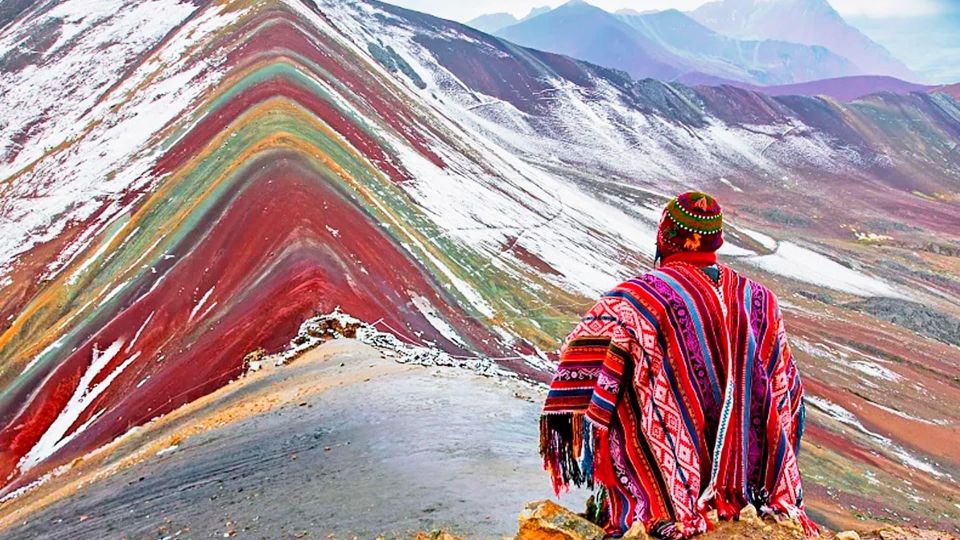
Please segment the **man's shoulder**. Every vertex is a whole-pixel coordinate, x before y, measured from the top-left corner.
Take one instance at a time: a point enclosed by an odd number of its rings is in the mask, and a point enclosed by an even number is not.
[[[643,296],[648,295],[651,288],[656,288],[661,283],[668,284],[673,281],[667,269],[658,268],[649,270],[632,278],[623,281],[606,292],[602,297],[614,299],[635,296]],[[735,280],[738,285],[746,285],[754,292],[763,294],[771,298],[776,299],[775,293],[763,283],[743,275],[728,266],[719,264],[727,278]]]
[[[748,288],[752,296],[762,296],[775,305],[779,304],[777,296],[771,289],[761,282],[751,278],[742,275],[729,267],[723,266],[728,277],[737,281],[737,288],[746,290]]]
[[[623,281],[605,293],[603,297],[626,299],[637,296],[642,296],[646,294],[646,287],[648,287],[652,280],[657,279],[656,269]]]
[[[655,270],[654,270],[623,281],[603,294],[599,303],[606,305],[609,309],[626,310],[633,313],[649,313],[652,307],[660,302],[657,291],[661,286],[658,282],[665,283]]]

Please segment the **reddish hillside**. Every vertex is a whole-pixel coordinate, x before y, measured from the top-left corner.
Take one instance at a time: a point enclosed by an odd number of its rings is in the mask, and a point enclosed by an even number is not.
[[[957,99],[960,99],[960,83],[956,84],[936,87],[931,89],[930,92],[946,93],[952,96]]]

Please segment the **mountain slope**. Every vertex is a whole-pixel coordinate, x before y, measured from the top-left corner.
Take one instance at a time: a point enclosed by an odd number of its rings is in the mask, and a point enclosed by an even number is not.
[[[632,79],[621,72],[512,44],[468,27],[373,1],[238,1],[199,5],[168,1],[116,3],[98,17],[78,18],[88,2],[51,2],[0,35],[0,43],[15,44],[64,18],[73,23],[39,55],[25,50],[18,69],[0,72],[0,104],[3,141],[18,133],[0,168],[0,497],[15,505],[17,494],[70,469],[79,457],[243,375],[260,348],[290,361],[312,344],[309,326],[298,334],[302,321],[338,306],[407,342],[462,363],[490,359],[537,382],[548,378],[550,353],[598,292],[652,264],[655,225],[667,196],[692,186],[718,192],[730,217],[724,260],[777,290],[810,388],[809,441],[803,464],[811,507],[826,520],[853,519],[851,504],[871,520],[903,515],[916,524],[955,522],[960,449],[952,443],[960,389],[956,349],[940,341],[924,320],[891,325],[862,310],[863,298],[891,298],[892,309],[922,303],[924,315],[960,313],[957,247],[959,103],[948,95],[880,95],[847,104],[807,97],[772,97],[734,88],[697,88]],[[144,28],[143,8],[167,13],[167,26]],[[64,114],[27,115],[38,94]],[[100,61],[106,51],[123,59],[124,70]]]
[[[693,18],[708,27],[722,34],[749,39],[774,39],[809,45],[820,45],[852,61],[866,74],[891,76],[907,80],[915,80],[915,76],[903,63],[895,58],[886,50],[849,24],[832,8],[827,0],[785,0],[773,2],[765,0],[718,0],[703,5],[690,13]]]
[[[857,76],[818,80],[801,83],[783,85],[761,86],[747,84],[737,81],[725,80],[699,74],[691,74],[680,78],[684,84],[713,86],[722,85],[729,85],[773,96],[803,95],[808,96],[827,96],[843,101],[849,102],[875,94],[884,92],[898,94],[907,94],[913,92],[925,92],[936,91],[937,87],[912,83],[886,76]]]

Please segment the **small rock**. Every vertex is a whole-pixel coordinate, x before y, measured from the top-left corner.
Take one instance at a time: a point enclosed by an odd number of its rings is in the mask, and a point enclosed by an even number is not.
[[[604,530],[583,518],[548,500],[529,502],[519,516],[519,530],[515,540],[603,540],[605,535]]]
[[[842,531],[837,533],[834,538],[836,540],[860,540],[860,535],[855,531],[850,530],[846,531]]]
[[[889,526],[879,530],[874,533],[883,540],[904,540],[912,537],[904,529],[894,526]]]
[[[751,521],[755,520],[759,518],[757,510],[752,504],[748,504],[740,511],[739,516],[739,520],[744,521]]]
[[[428,533],[422,532],[418,532],[414,540],[460,540],[460,538],[453,535],[447,532],[443,531],[435,531]]]
[[[798,538],[802,538],[806,536],[802,525],[797,519],[789,518],[791,519],[784,519],[780,521],[780,527],[785,530],[793,533]]]
[[[625,534],[622,538],[626,540],[649,540],[650,538],[642,522],[634,522],[630,528]]]

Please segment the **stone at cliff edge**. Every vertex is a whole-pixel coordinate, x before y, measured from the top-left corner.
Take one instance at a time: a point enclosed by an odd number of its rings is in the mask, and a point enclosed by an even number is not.
[[[514,540],[602,540],[605,535],[603,530],[580,516],[552,502],[545,500],[528,503],[519,517],[520,530]],[[695,538],[695,540],[804,540],[805,536],[799,523],[795,520],[776,521],[759,517],[755,508],[749,505],[742,511],[737,520],[718,522],[713,511],[709,516],[714,526],[712,530]],[[845,531],[835,534],[824,528],[818,540],[960,540],[950,533],[900,527],[887,525],[869,532]],[[622,539],[651,540],[641,526],[636,525]]]
[[[520,528],[515,540],[603,540],[605,531],[591,522],[548,500],[529,502],[519,516],[519,522]]]
[[[634,523],[631,527],[625,534],[622,538],[625,540],[651,540],[643,524],[639,521]]]

